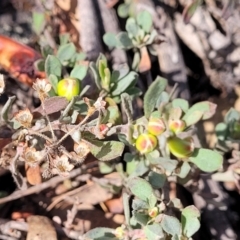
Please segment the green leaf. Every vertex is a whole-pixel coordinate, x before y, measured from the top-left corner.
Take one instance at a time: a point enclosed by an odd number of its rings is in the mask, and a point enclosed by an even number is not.
[[[47,74],[47,76],[50,76],[52,74],[60,78],[61,76],[62,66],[58,58],[52,55],[48,55],[48,56],[45,62],[45,70]]]
[[[186,237],[190,237],[198,231],[200,227],[200,221],[199,223],[200,213],[199,211],[195,206],[191,205],[193,206],[189,206],[183,209],[181,215],[181,220],[183,233]]]
[[[163,158],[164,157],[160,157],[158,158],[149,159],[149,162],[150,160],[151,164],[156,165],[162,169],[163,169],[170,174],[174,171],[178,164],[178,161],[173,159]]]
[[[222,123],[217,124],[216,128],[215,129],[216,134],[218,138],[218,139],[223,141],[226,137],[227,136],[228,128],[227,124],[222,122]]]
[[[183,19],[185,24],[189,23],[190,20],[197,9],[201,4],[202,2],[202,0],[196,0],[194,1],[185,7],[182,14],[183,15]]]
[[[185,113],[187,112],[189,108],[189,104],[188,101],[185,100],[180,98],[177,98],[172,101],[172,106],[175,107],[180,107],[183,111]]]
[[[117,82],[115,86],[111,91],[112,96],[117,96],[124,92],[125,92],[125,91],[132,83],[136,82],[136,80],[138,76],[139,75],[135,72],[132,71],[130,72],[124,77]]]
[[[135,20],[135,19],[130,17],[130,18],[127,19],[126,25],[126,29],[128,33],[131,38],[137,36],[138,34],[139,28]]]
[[[117,238],[116,238],[114,233],[115,231],[115,229],[108,228],[102,227],[99,227],[92,229],[89,231],[84,235],[84,239],[95,240],[117,240]]]
[[[105,33],[103,37],[103,40],[106,45],[111,48],[113,48],[117,46],[117,41],[116,34],[108,32],[109,33]]]
[[[114,169],[114,165],[107,162],[99,162],[99,169],[102,174],[107,174],[113,172]]]
[[[47,58],[49,54],[50,55],[54,55],[54,50],[48,45],[44,45],[46,46],[42,46],[41,49],[41,53],[44,58]]]
[[[147,225],[147,224],[149,220],[149,216],[145,214],[139,212],[133,211],[133,216],[135,220],[135,221],[144,226]]]
[[[132,63],[132,69],[136,71],[138,71],[139,67],[139,64],[141,60],[141,56],[139,51],[136,51],[134,54],[133,60]]]
[[[144,228],[144,232],[147,238],[147,239],[158,240],[164,239],[164,234],[162,229],[160,225],[159,227],[159,224],[155,223],[154,224],[145,226]]]
[[[45,13],[43,12],[33,12],[33,21],[32,25],[33,29],[38,36],[41,32],[42,32],[44,28],[46,23],[45,18]]]
[[[226,114],[224,118],[224,121],[228,124],[229,124],[235,121],[239,121],[240,119],[240,113],[236,110],[232,108],[226,113]]]
[[[58,79],[56,75],[52,74],[50,74],[48,78],[50,83],[51,83],[51,84],[53,88],[55,93],[57,93],[57,89]]]
[[[61,45],[58,50],[57,53],[57,57],[63,65],[66,65],[67,61],[68,61],[73,57],[76,52],[76,48],[74,44],[72,43],[66,43],[68,44]]]
[[[133,177],[135,178],[130,178],[128,182],[128,185],[132,193],[136,196],[142,200],[148,202],[150,205],[150,201],[152,206],[152,203],[154,207],[155,203],[156,205],[157,199],[155,196],[153,189],[149,183],[145,180],[141,178],[137,177]]]
[[[89,140],[88,138],[87,142],[88,141],[92,144],[90,150],[91,152],[98,160],[103,161],[108,161],[116,158],[122,155],[124,148],[124,144],[120,142],[114,141],[107,141]]]
[[[166,175],[164,174],[157,173],[153,171],[151,171],[148,176],[149,183],[151,184],[153,188],[158,189],[162,188],[164,186],[166,179]]]
[[[155,39],[158,35],[157,31],[155,29],[151,30],[151,31],[150,35],[148,39],[145,43],[147,45],[153,44],[151,43],[153,43]],[[152,46],[154,45],[148,47],[148,49],[151,54],[151,55],[156,56],[157,56],[157,53],[154,47]]]
[[[70,77],[76,78],[82,80],[84,79],[87,73],[88,67],[84,65],[75,65],[75,66],[72,70],[70,74]]]
[[[176,175],[181,178],[185,178],[187,176],[191,169],[191,167],[188,162],[184,161],[186,162],[183,162],[183,163]]]
[[[130,222],[130,210],[129,201],[130,195],[125,192],[123,192],[122,195],[123,201],[124,213],[126,224],[128,224],[129,226]]]
[[[75,62],[84,60],[86,58],[86,54],[82,52],[80,53],[75,53]]]
[[[116,36],[118,41],[118,42],[117,46],[123,48],[129,49],[133,47],[133,45],[132,40],[131,40],[126,32],[121,32]]]
[[[63,33],[59,35],[60,45],[64,45],[68,43],[70,40],[70,34],[68,33]]]
[[[102,89],[101,86],[100,77],[95,63],[91,62],[89,65],[92,73],[93,75],[93,77],[95,81],[95,83],[98,89],[100,90]]]
[[[217,105],[207,101],[203,101],[195,104],[187,111],[183,118],[187,125],[188,126],[192,125],[196,123],[201,119],[205,120],[211,118],[215,113]],[[202,118],[201,116],[202,114]]]
[[[124,18],[128,17],[129,13],[129,4],[120,4],[117,10],[118,15],[122,18]]]
[[[43,59],[39,59],[35,61],[34,64],[35,68],[39,71],[44,71],[44,67],[45,61]]]
[[[16,96],[12,96],[10,97],[9,97],[7,101],[4,105],[1,110],[1,123],[3,122],[8,123],[9,120],[8,115],[10,109],[16,98]]]
[[[179,221],[176,217],[170,216],[164,214],[161,222],[161,226],[165,232],[172,235],[172,236],[177,235],[179,235],[181,232],[181,225]]]
[[[167,80],[161,77],[157,77],[157,78],[149,87],[144,97],[144,113],[147,118],[149,118],[151,114],[155,107],[157,101],[160,95],[165,89],[167,85]]]
[[[217,170],[222,166],[223,162],[223,158],[221,154],[215,151],[207,149],[202,148],[200,149],[195,149],[193,155],[188,159],[193,163],[197,166],[197,167],[203,171],[208,172],[212,172]]]
[[[132,206],[133,210],[137,210],[148,209],[149,207],[148,203],[140,199],[136,198],[134,200],[133,198]]]
[[[141,11],[141,12],[137,14],[137,22],[140,27],[147,33],[149,33],[151,29],[152,25],[152,18],[151,14],[147,11]]]
[[[128,167],[128,172],[129,170],[129,165],[132,163],[136,163],[135,164],[135,166],[133,170],[130,175],[130,177],[135,177],[144,175],[145,173],[149,171],[149,167],[147,166],[146,165],[144,161],[139,161],[141,162],[137,161],[139,162],[131,162],[130,164],[130,162],[127,163]]]
[[[128,122],[132,122],[133,113],[132,100],[130,96],[126,93],[122,93],[124,94],[121,94],[121,100],[123,108],[127,116]]]

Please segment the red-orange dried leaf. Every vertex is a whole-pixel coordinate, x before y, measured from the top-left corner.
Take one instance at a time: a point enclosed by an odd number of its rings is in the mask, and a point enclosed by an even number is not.
[[[25,165],[26,175],[28,182],[32,185],[36,185],[41,183],[42,181],[41,171],[39,165],[32,167],[26,164]]]
[[[7,71],[12,76],[22,82],[31,86],[36,78],[42,78],[46,77],[45,72],[39,72],[34,66],[34,62],[39,59],[42,58],[40,54],[33,49],[14,40],[5,36],[0,35],[0,67]]]

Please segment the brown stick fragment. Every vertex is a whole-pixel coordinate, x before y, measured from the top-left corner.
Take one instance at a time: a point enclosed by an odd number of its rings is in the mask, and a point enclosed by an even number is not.
[[[18,199],[32,194],[40,192],[50,187],[53,187],[57,185],[57,184],[65,179],[73,178],[77,176],[82,173],[82,169],[78,168],[70,172],[69,176],[65,178],[61,177],[63,176],[58,176],[54,177],[51,179],[38,185],[31,187],[25,190],[18,190],[6,197],[0,199],[0,204],[1,204]]]

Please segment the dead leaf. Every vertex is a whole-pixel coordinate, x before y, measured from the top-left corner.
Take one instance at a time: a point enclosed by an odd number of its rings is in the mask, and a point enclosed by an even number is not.
[[[68,104],[68,102],[66,98],[64,97],[54,96],[56,97],[47,98],[44,102],[45,107],[47,115],[48,114],[50,114],[58,112],[61,110],[63,110]],[[42,107],[42,106],[39,107],[33,110],[33,112],[37,112],[43,115],[44,115],[44,111]]]
[[[34,66],[34,62],[39,59],[42,58],[40,54],[33,49],[14,40],[5,36],[1,35],[0,36],[0,67],[7,71],[12,76],[21,82],[31,86],[33,82],[36,78],[45,78],[46,76],[45,72],[39,72]]]
[[[28,166],[30,165],[25,164],[26,177],[27,177],[28,182],[32,185],[36,185],[41,183],[42,181],[41,171],[39,165],[38,165],[34,167]]]
[[[29,227],[27,238],[26,240],[45,240],[49,239],[53,240],[57,240],[57,235],[52,223],[48,218],[43,216],[39,216],[35,215],[36,216],[30,216],[27,220]]]
[[[151,69],[151,61],[149,55],[149,54],[146,47],[142,47],[140,50],[141,54],[141,59],[139,65],[139,72],[143,73],[144,72],[145,72]]]

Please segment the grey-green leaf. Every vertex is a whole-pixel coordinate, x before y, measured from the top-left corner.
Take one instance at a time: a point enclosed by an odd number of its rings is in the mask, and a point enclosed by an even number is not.
[[[102,227],[98,227],[93,229],[92,229],[89,231],[84,235],[84,239],[95,240],[116,240],[117,238],[115,236],[114,231],[116,230],[109,228]]]
[[[129,4],[120,4],[117,10],[118,15],[122,18],[124,18],[128,17],[129,13]]]
[[[55,93],[57,93],[57,89],[58,79],[56,75],[52,74],[50,74],[48,78],[53,88]]]
[[[151,29],[152,25],[152,17],[150,13],[147,11],[145,10],[138,13],[137,18],[137,22],[139,26],[141,26],[142,29],[147,33],[149,33]]]
[[[118,43],[117,44],[118,47],[124,48],[128,49],[133,47],[133,44],[131,40],[126,32],[120,32],[117,36]]]
[[[39,35],[42,31],[43,30],[46,23],[45,18],[45,13],[43,12],[33,12],[32,20],[33,20],[32,26],[34,31]]]
[[[129,179],[128,184],[128,185],[132,193],[139,198],[144,201],[148,202],[149,204],[150,200],[153,205],[154,200],[156,205],[157,200],[154,193],[152,186],[145,180],[141,178],[137,177],[136,177]]]
[[[213,103],[207,101],[203,101],[195,104],[187,111],[183,118],[187,125],[188,126],[195,124],[197,122],[201,119],[205,120],[211,118],[214,114],[216,110],[217,105]],[[201,116],[202,114],[202,118]]]
[[[151,171],[148,176],[149,183],[151,184],[153,188],[159,189],[163,187],[165,183],[166,179],[166,175],[164,174],[157,173],[153,171]]]
[[[124,148],[124,144],[120,142],[116,141],[106,141],[90,140],[86,140],[89,141],[92,145],[90,149],[91,153],[99,160],[104,161],[108,161],[116,158],[122,155]]]
[[[155,107],[157,101],[160,95],[165,89],[167,85],[167,81],[166,79],[161,77],[157,77],[157,78],[149,87],[144,97],[144,113],[147,118],[149,118]]]
[[[181,232],[181,225],[178,219],[175,217],[167,215],[164,214],[161,222],[161,225],[164,231],[173,236],[175,235],[179,235]]]
[[[48,55],[48,56],[45,62],[45,70],[47,74],[47,76],[51,76],[49,75],[51,74],[55,75],[60,78],[61,76],[62,67],[61,63],[58,58],[52,55]]]
[[[130,37],[134,37],[138,35],[139,28],[135,20],[135,19],[130,17],[130,18],[127,19],[126,25],[126,29],[128,33],[130,36]]]
[[[156,240],[160,240],[164,239],[164,234],[162,229],[160,225],[156,223],[153,223],[155,224],[145,226],[144,229],[145,234],[147,238],[147,239]]]
[[[212,172],[217,170],[222,166],[223,162],[223,156],[219,153],[215,151],[207,149],[202,148],[200,149],[195,149],[193,155],[188,159],[193,163],[197,166],[197,167],[203,171],[208,172]]]
[[[175,107],[180,107],[183,111],[184,112],[186,113],[189,108],[189,104],[188,101],[184,100],[186,99],[177,98],[172,101],[172,106]]]
[[[76,48],[74,44],[72,43],[66,43],[68,44],[61,45],[58,50],[57,52],[57,56],[61,63],[64,65],[66,64],[66,61],[68,61],[73,57],[76,52]]]
[[[116,34],[108,32],[104,34],[103,39],[104,42],[108,47],[113,48],[117,46],[117,41]]]
[[[83,65],[75,65],[75,66],[72,70],[70,74],[70,77],[76,78],[81,80],[84,79],[87,73],[88,67]]]
[[[198,231],[200,227],[200,223],[199,219],[200,217],[200,213],[198,209],[194,206],[193,205],[187,207],[182,210],[181,219],[183,233],[186,237],[190,237]]]
[[[130,72],[124,77],[117,82],[115,87],[113,88],[111,93],[113,97],[114,96],[117,96],[124,92],[129,86],[135,82],[136,82],[136,80],[138,76],[139,75],[135,72],[132,71]]]

